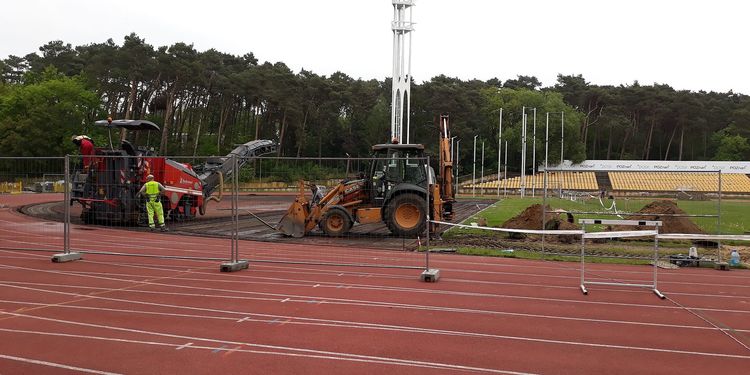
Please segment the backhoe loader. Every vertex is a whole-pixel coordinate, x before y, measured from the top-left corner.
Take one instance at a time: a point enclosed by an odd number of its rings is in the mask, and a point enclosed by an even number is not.
[[[322,187],[312,184],[299,183],[299,192],[295,200],[276,227],[280,232],[293,237],[302,237],[317,227],[330,236],[342,236],[347,234],[356,223],[363,224],[383,222],[393,235],[401,237],[414,237],[422,235],[427,226],[427,214],[432,219],[448,221],[452,219],[455,197],[452,181],[453,162],[450,147],[449,123],[447,114],[440,117],[440,142],[439,165],[440,181],[436,178],[433,168],[428,165],[423,144],[380,144],[372,146],[372,158],[365,174],[355,179],[347,179],[324,193]],[[306,185],[312,190],[312,197],[306,194]]]

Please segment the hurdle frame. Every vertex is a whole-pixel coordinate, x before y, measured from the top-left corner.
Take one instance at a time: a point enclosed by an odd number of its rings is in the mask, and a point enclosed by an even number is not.
[[[667,297],[658,290],[658,251],[659,227],[662,226],[662,221],[634,220],[589,219],[579,219],[579,223],[582,227],[583,235],[581,236],[580,275],[580,289],[584,295],[588,295],[588,290],[585,284],[596,285],[623,286],[649,288],[661,299],[665,299]],[[617,282],[595,281],[586,281],[585,274],[585,249],[586,239],[601,238],[612,238],[643,237],[646,236],[654,236],[653,279],[652,284],[623,283]],[[629,231],[607,232],[586,232],[586,224],[593,225],[593,224],[610,225],[637,226],[645,226],[654,227],[654,230]]]

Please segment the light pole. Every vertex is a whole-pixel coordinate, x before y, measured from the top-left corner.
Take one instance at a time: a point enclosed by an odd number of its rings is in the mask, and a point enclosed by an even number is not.
[[[561,168],[564,161],[564,116],[564,112],[561,112],[561,157],[560,166]]]
[[[546,207],[547,187],[547,183],[548,171],[547,173],[548,165],[548,159],[549,137],[549,112],[547,112],[546,115],[545,139],[545,148],[544,171],[544,179],[543,202],[543,207]]]
[[[500,108],[499,113],[499,120],[498,143],[497,167],[497,183],[498,181],[497,190],[497,196],[500,197],[500,186],[501,182],[500,175],[500,169],[502,164],[501,161],[502,139],[502,128],[503,108]]]
[[[532,196],[535,196],[536,175],[536,112],[536,108],[533,108],[533,133],[532,131],[533,139],[532,164]]]
[[[546,115],[546,125],[545,146],[545,173],[546,175],[548,164],[548,158],[549,138],[549,112],[547,112]]]
[[[473,146],[473,161],[472,182],[472,196],[475,197],[475,193],[476,183],[475,179],[476,171],[476,140],[478,136],[479,135],[475,135],[474,137]]]
[[[458,137],[453,135],[450,139],[450,153],[452,165],[452,169],[451,173],[455,174],[456,163],[455,162],[456,158],[454,156],[454,139]],[[455,194],[455,189],[454,191],[454,196]]]
[[[507,156],[508,152],[508,147],[507,140],[505,141],[504,154],[504,179],[507,183],[507,167],[508,163],[507,159],[509,157]],[[504,188],[504,196],[508,195],[507,194],[507,184],[506,185]]]
[[[521,159],[521,166],[520,191],[520,196],[523,197],[525,196],[525,176],[526,154],[526,126],[527,122],[526,109],[525,105],[522,109],[522,113],[521,136],[522,140]]]
[[[485,143],[486,142],[482,141],[481,160],[481,172],[480,183],[483,183],[484,181],[484,147]],[[481,194],[484,195],[484,190],[483,191],[482,189]]]
[[[460,166],[459,159],[460,143],[461,139],[458,139],[456,143],[456,152],[455,175],[455,187],[454,192],[457,196],[458,192],[458,189],[459,185],[458,181],[459,175],[459,164]]]

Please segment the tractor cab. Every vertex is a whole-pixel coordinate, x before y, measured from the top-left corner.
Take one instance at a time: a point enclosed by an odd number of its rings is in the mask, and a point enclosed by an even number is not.
[[[371,197],[376,206],[381,206],[398,190],[405,190],[403,189],[426,191],[428,183],[428,171],[425,167],[426,163],[424,150],[424,146],[420,144],[379,144],[372,147],[374,159],[370,169]]]

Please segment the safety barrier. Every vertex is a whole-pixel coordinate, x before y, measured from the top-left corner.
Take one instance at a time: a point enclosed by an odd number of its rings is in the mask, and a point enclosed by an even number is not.
[[[28,188],[23,189],[24,194],[0,194],[1,206],[28,214],[24,219],[33,222],[41,236],[30,238],[28,232],[20,231],[13,239],[6,235],[2,245],[23,250],[53,251],[53,262],[75,261],[86,255],[172,259],[192,261],[219,261],[221,271],[235,271],[247,268],[250,263],[285,263],[315,265],[399,268],[425,271],[429,269],[429,254],[419,247],[427,241],[427,216],[431,192],[426,187],[428,179],[434,178],[426,168],[429,159],[415,157],[314,159],[227,157],[156,157],[145,153],[136,157],[113,149],[109,154],[98,155],[85,161],[80,155],[54,159],[55,166],[42,166],[40,159],[29,159],[26,164],[7,159],[0,174],[0,181],[18,181]],[[419,229],[394,234],[385,217],[396,212],[385,207],[397,194],[389,195],[389,188],[400,187],[410,210],[400,213]],[[149,199],[139,193],[150,173],[165,189],[154,201],[161,203],[165,229],[171,232],[169,236],[152,235],[148,229],[160,230],[159,216],[149,212]],[[288,235],[281,234],[281,223],[289,208],[301,200],[310,209],[321,209],[317,216],[301,217],[307,221],[303,234],[287,227]],[[336,222],[327,229],[324,224],[332,212],[344,213],[343,233],[336,233]],[[340,190],[332,200],[345,199],[325,206],[315,201],[334,189]],[[428,274],[422,278],[433,282],[437,275]],[[362,174],[375,174],[375,179],[363,178]],[[309,189],[315,185],[317,196]]]
[[[240,238],[244,240],[273,240],[278,243],[306,246],[273,246],[282,249],[274,250],[259,245],[248,252],[250,263],[287,263],[332,266],[402,268],[426,271],[429,267],[429,254],[421,251],[420,245],[427,242],[427,216],[430,190],[425,188],[428,180],[427,158],[412,156],[405,153],[387,158],[309,158],[261,157],[244,164],[239,173],[240,201],[239,214],[241,218]],[[399,214],[407,216],[412,215],[406,229],[393,220]],[[412,210],[398,211],[393,207],[402,202]]]
[[[0,225],[2,226],[0,248],[11,250],[54,251],[62,248],[64,240],[63,226],[59,220],[51,220],[56,213],[61,219],[64,200],[64,184],[59,181],[64,178],[64,158],[0,157],[0,215]],[[24,214],[33,215],[43,220],[33,219]]]

